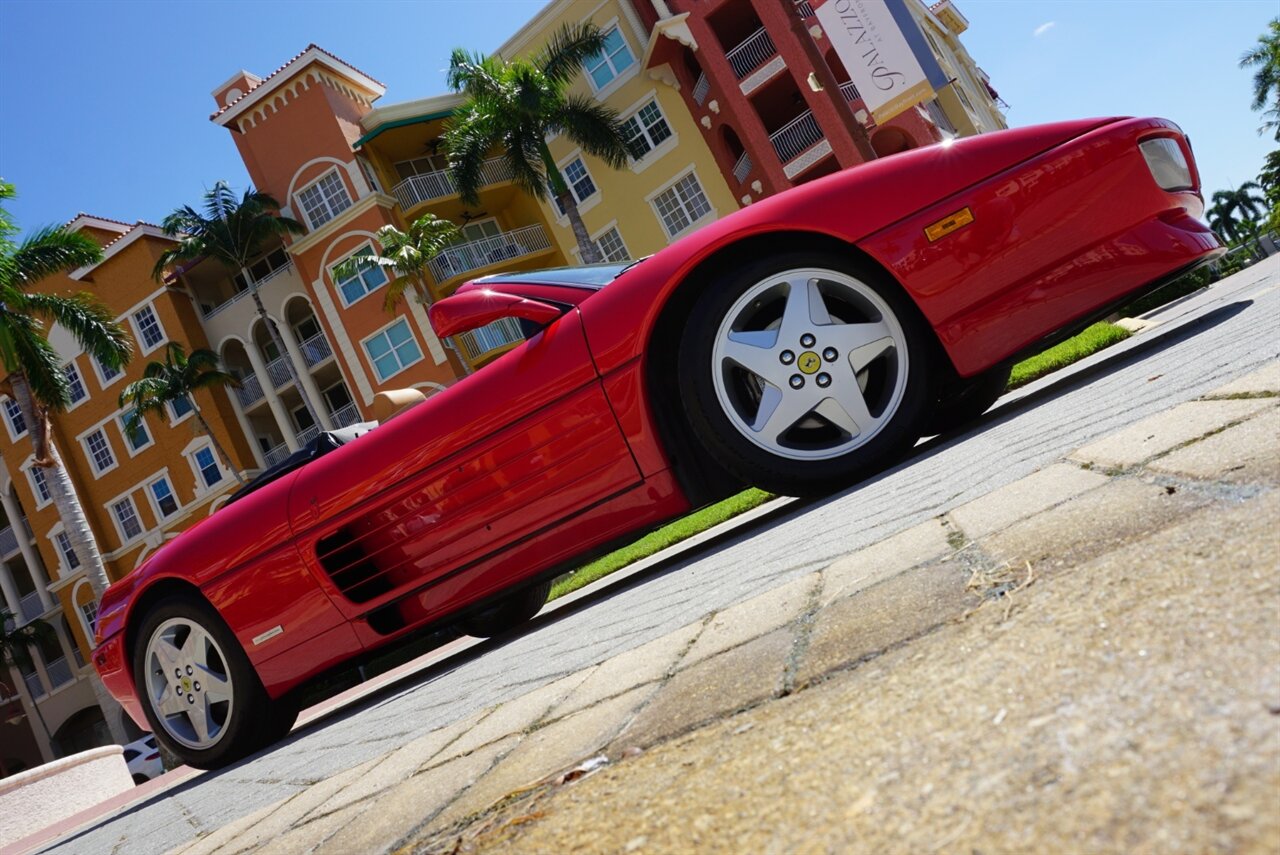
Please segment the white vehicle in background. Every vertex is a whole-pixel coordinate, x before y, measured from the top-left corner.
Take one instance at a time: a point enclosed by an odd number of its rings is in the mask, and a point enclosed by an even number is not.
[[[143,738],[130,743],[123,747],[123,755],[135,785],[143,783],[161,775],[164,771],[157,743],[153,734],[149,734]]]

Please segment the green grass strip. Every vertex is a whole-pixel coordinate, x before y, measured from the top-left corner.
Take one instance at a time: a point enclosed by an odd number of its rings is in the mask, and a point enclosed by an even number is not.
[[[703,532],[720,523],[759,506],[773,498],[773,494],[754,488],[750,488],[738,494],[676,520],[650,533],[633,543],[606,555],[558,578],[553,585],[549,600],[564,596],[630,564],[652,555],[672,545]]]
[[[1131,333],[1123,328],[1110,323],[1100,322],[1089,327],[1079,334],[1015,365],[1008,384],[1008,389],[1014,389],[1085,358],[1129,337]]]

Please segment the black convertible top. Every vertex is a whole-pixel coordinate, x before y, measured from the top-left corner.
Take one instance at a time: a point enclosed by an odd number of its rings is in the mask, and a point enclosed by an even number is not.
[[[262,488],[288,474],[333,451],[377,426],[377,422],[364,422],[339,430],[321,432],[308,444],[276,464],[260,472],[257,476],[234,492],[226,503],[224,507]]]

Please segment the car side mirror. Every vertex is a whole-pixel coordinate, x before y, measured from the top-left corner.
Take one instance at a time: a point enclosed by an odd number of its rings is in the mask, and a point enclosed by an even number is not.
[[[498,320],[509,317],[523,318],[544,327],[564,314],[562,309],[550,304],[527,298],[495,291],[477,290],[453,295],[434,303],[429,310],[429,319],[436,334],[443,338],[476,329]]]

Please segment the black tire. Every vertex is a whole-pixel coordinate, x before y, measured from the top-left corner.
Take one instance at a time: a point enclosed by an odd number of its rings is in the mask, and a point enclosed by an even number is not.
[[[156,739],[182,762],[199,769],[221,768],[280,738],[296,716],[296,706],[273,703],[232,631],[212,607],[194,596],[173,597],[152,608],[144,617],[136,635],[132,658],[133,672],[141,704]],[[205,667],[188,672],[186,664],[176,670],[184,673],[163,674],[159,666],[148,672],[149,645],[171,638],[173,645],[186,647],[185,639],[193,637],[191,645],[204,648]],[[193,710],[198,702],[206,713],[203,739],[193,716],[183,713],[163,715],[155,705],[182,698],[176,690],[180,685],[187,694]],[[213,700],[215,690],[230,692],[230,701]],[[198,680],[202,672],[206,675],[204,685]]]
[[[945,386],[931,412],[925,417],[921,433],[925,436],[948,434],[974,421],[991,407],[1006,389],[1011,372],[1012,365],[1002,364],[969,378],[956,378]]]
[[[549,580],[516,592],[500,600],[496,604],[463,618],[460,623],[462,630],[468,635],[480,638],[490,638],[504,633],[532,619],[541,609],[550,593],[552,584]]]
[[[150,780],[147,776],[140,774],[133,774],[132,779],[135,785],[136,786],[145,783]]]
[[[753,262],[711,283],[692,310],[680,342],[678,380],[681,400],[695,435],[719,464],[747,483],[783,495],[804,496],[823,495],[859,481],[897,462],[920,436],[917,427],[932,397],[929,358],[936,341],[917,309],[895,281],[877,267],[827,252],[790,252]],[[752,376],[761,402],[766,388],[779,388],[729,360],[716,367],[716,339],[724,324],[733,332],[741,313],[777,311],[768,305],[782,299],[767,291],[759,301],[752,296],[789,271],[816,271],[833,277],[829,284],[819,276],[812,279],[833,325],[813,327],[815,334],[824,336],[844,324],[877,322],[895,327],[894,346],[860,371],[835,348],[829,364],[822,340],[809,347],[822,349],[820,367],[813,368],[816,351],[800,352],[802,344],[796,343],[795,370],[822,372],[807,378],[817,383],[825,375],[832,394],[839,388],[841,367],[852,371],[868,410],[878,425],[856,434],[844,430],[817,416],[817,406],[778,437],[771,449],[750,438],[744,425]],[[761,327],[762,333],[776,329],[779,349],[789,316],[779,316],[775,326]],[[822,445],[823,430],[833,436],[828,448]],[[744,389],[734,399],[733,383]],[[783,441],[801,435],[790,448]]]

